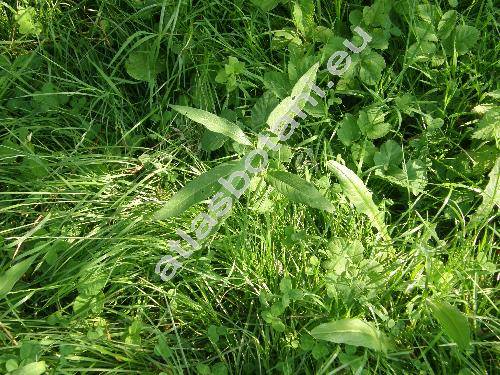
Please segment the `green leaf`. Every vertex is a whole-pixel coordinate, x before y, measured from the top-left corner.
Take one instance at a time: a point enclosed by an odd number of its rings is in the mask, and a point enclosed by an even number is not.
[[[45,373],[46,371],[46,365],[44,361],[39,361],[41,362],[34,362],[26,365],[12,372],[11,375],[41,375]]]
[[[500,157],[497,157],[495,164],[493,168],[489,174],[489,181],[482,193],[482,197],[483,199],[481,204],[475,213],[471,218],[471,222],[476,224],[481,222],[486,219],[493,210],[495,206],[500,207]]]
[[[331,160],[327,162],[327,166],[336,176],[339,180],[345,195],[356,208],[358,212],[365,214],[370,219],[372,226],[377,229],[385,240],[390,240],[390,239],[384,220],[384,213],[380,211],[373,201],[371,192],[367,188],[363,182],[352,170],[335,161]]]
[[[315,27],[314,18],[314,2],[309,0],[295,0],[293,8],[293,20],[296,27],[298,31],[299,31],[304,35],[306,34]]]
[[[377,84],[381,78],[382,72],[386,65],[384,58],[379,54],[373,51],[367,51],[361,55],[360,68],[359,73],[361,81],[369,85],[373,86]]]
[[[243,131],[234,123],[228,120],[203,110],[185,106],[171,105],[172,108],[192,120],[204,126],[210,131],[222,134],[243,145],[250,145],[252,144]]]
[[[317,72],[319,67],[319,63],[316,63],[310,67],[305,74],[301,76],[292,89],[291,96],[294,98],[302,94],[310,94],[311,90],[311,86],[315,81]]]
[[[361,110],[358,117],[357,124],[362,133],[371,139],[377,139],[382,137],[386,135],[389,131],[392,126],[388,123],[384,123],[385,116],[384,112],[379,108],[370,108],[365,110]]]
[[[462,349],[467,349],[470,345],[470,328],[466,317],[455,307],[445,302],[427,300],[428,303],[431,308],[434,317],[439,323],[446,334]]]
[[[392,166],[398,166],[402,162],[403,158],[403,151],[400,145],[396,142],[392,140],[387,140],[381,147],[379,152],[374,155],[374,159],[375,165],[383,167],[383,169],[387,170]]]
[[[271,91],[279,98],[283,99],[287,96],[289,91],[290,85],[287,74],[282,72],[273,71],[269,71],[264,73],[263,80],[264,84],[267,89]]]
[[[15,19],[19,26],[19,33],[26,35],[39,35],[42,31],[41,25],[35,21],[36,14],[36,10],[32,7],[19,7],[15,16]]]
[[[367,25],[374,26],[381,26],[388,29],[391,25],[391,21],[389,16],[389,12],[392,6],[391,1],[385,0],[375,0],[372,6],[365,6],[363,9],[363,20]]]
[[[217,343],[219,340],[219,334],[215,325],[210,325],[207,331],[207,335],[210,340],[215,343]]]
[[[415,33],[418,41],[436,42],[439,40],[438,39],[435,33],[434,26],[431,24],[423,21],[419,21],[419,22],[415,24]]]
[[[271,171],[266,174],[266,179],[270,185],[293,202],[303,203],[315,208],[324,210],[328,212],[333,212],[333,206],[330,201],[323,196],[321,194],[315,187],[315,186],[296,175],[282,171]]]
[[[138,50],[130,53],[129,57],[125,63],[125,67],[128,74],[133,78],[140,81],[148,81],[154,80],[157,74],[163,70],[161,65],[150,50]]]
[[[341,142],[346,146],[350,146],[354,142],[360,138],[361,134],[360,130],[355,117],[348,113],[340,123],[340,125],[337,131],[337,134]]]
[[[36,257],[35,255],[16,264],[10,268],[0,276],[0,299],[4,298],[13,288],[18,281],[30,267]]]
[[[153,218],[157,220],[162,220],[179,215],[190,207],[208,198],[220,189],[218,178],[225,177],[238,170],[243,170],[243,159],[229,162],[217,166],[202,174],[188,183],[180,190],[159,210],[154,214]]]
[[[316,73],[319,67],[319,63],[316,63],[301,77],[293,87],[291,95],[283,99],[270,114],[267,120],[267,124],[272,128],[279,129],[282,124],[278,124],[278,121],[284,116],[290,114],[290,117],[295,117],[294,113],[290,109],[296,104],[298,109],[303,109],[305,104],[305,100],[295,103],[295,98],[302,94],[310,94],[311,90],[311,84],[316,80]]]
[[[455,47],[458,54],[461,55],[467,53],[476,44],[480,34],[479,31],[475,27],[466,25],[460,25],[455,28],[454,36],[455,34]]]
[[[251,0],[252,3],[257,6],[265,12],[268,12],[275,8],[278,5],[279,1],[280,0]]]
[[[322,324],[316,327],[310,332],[313,337],[319,340],[323,340],[340,344],[341,343],[356,346],[360,346],[375,350],[376,351],[386,352],[389,348],[389,343],[388,338],[371,323],[366,322],[359,319],[343,319]]]
[[[17,369],[18,368],[18,364],[16,360],[11,358],[12,359],[7,360],[5,364],[6,369],[9,373]]]
[[[390,32],[384,29],[377,28],[373,30],[372,30],[370,34],[372,38],[372,40],[370,43],[370,47],[376,49],[384,50],[388,48],[389,44],[390,34]]]
[[[488,141],[489,140],[500,141],[500,107],[495,107],[486,112],[485,114],[478,123],[477,129],[473,132],[472,138],[484,140]]]
[[[438,22],[439,18],[439,9],[436,5],[428,4],[421,4],[417,6],[417,13],[420,19],[430,24],[434,24]]]
[[[158,342],[155,346],[154,349],[154,353],[157,355],[162,357],[164,361],[168,362],[170,359],[173,353],[172,349],[170,348],[164,335],[159,335],[158,338]]]
[[[260,129],[265,125],[268,118],[272,111],[279,103],[278,99],[269,91],[266,91],[256,102],[251,111],[251,123],[253,129]]]
[[[279,284],[280,290],[281,292],[285,294],[289,293],[293,288],[291,278],[289,277],[284,277],[280,282],[280,286]]]
[[[444,13],[439,22],[438,27],[438,35],[441,40],[443,40],[449,37],[454,29],[457,18],[457,13],[455,10],[451,10],[445,13]]]
[[[201,148],[206,151],[211,152],[209,151],[214,151],[218,149],[223,146],[223,145],[228,138],[225,135],[218,133],[213,132],[207,129],[205,129],[200,142]]]

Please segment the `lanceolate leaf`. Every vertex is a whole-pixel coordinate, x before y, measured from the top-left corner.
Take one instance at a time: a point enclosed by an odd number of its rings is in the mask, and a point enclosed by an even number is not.
[[[428,300],[428,302],[434,316],[441,326],[443,330],[460,348],[465,349],[469,347],[470,343],[470,330],[467,319],[457,308],[445,302],[433,301]]]
[[[267,124],[273,129],[279,129],[278,122],[284,116],[288,115],[291,118],[297,117],[292,108],[296,105],[299,110],[304,108],[306,101],[302,100],[296,103],[295,98],[302,94],[310,94],[311,90],[311,84],[315,82],[317,71],[319,67],[319,63],[315,63],[297,82],[292,89],[291,95],[285,98],[276,106],[267,119]]]
[[[389,345],[389,341],[387,337],[375,327],[373,323],[369,323],[358,319],[344,319],[322,324],[316,327],[310,332],[312,336],[319,340],[323,340],[333,342],[365,347],[378,351],[387,352]]]
[[[329,212],[333,212],[333,206],[330,201],[320,194],[320,192],[310,183],[304,180],[298,176],[284,171],[271,171],[267,173],[266,179],[274,188],[293,202],[303,203],[315,208],[321,209]]]
[[[251,145],[251,142],[245,134],[237,125],[230,121],[206,111],[190,107],[185,106],[171,105],[172,108],[192,120],[204,126],[210,131],[222,134],[243,145]]]
[[[4,298],[12,289],[16,283],[24,274],[29,268],[33,262],[36,256],[33,256],[20,262],[16,264],[10,268],[4,273],[0,277],[0,298]]]
[[[227,176],[235,171],[244,169],[242,159],[241,160],[228,162],[215,167],[204,173],[188,183],[180,190],[158,211],[153,215],[154,219],[161,220],[177,216],[192,206],[210,197],[221,187],[218,181],[219,178]]]
[[[309,94],[311,91],[311,84],[315,82],[316,78],[317,71],[319,67],[319,63],[316,63],[297,81],[292,90],[291,96],[294,97],[304,93]]]
[[[489,175],[489,181],[482,194],[483,200],[481,204],[476,212],[471,219],[471,222],[475,223],[479,223],[486,219],[491,212],[495,206],[500,206],[500,157],[498,157],[492,170]]]
[[[332,160],[327,162],[327,166],[336,176],[339,180],[343,190],[348,199],[356,208],[359,212],[365,214],[370,219],[372,226],[377,229],[385,240],[390,240],[384,220],[384,214],[378,208],[373,201],[371,192],[367,188],[359,177],[352,170],[337,162]]]

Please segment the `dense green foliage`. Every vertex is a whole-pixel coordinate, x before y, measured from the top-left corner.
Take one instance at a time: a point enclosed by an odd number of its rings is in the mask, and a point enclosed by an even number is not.
[[[150,374],[494,374],[499,365],[498,270],[498,219],[500,168],[500,119],[498,79],[498,9],[491,0],[377,0],[373,1],[313,0],[116,0],[100,1],[19,0],[0,3],[0,373],[21,374],[131,373]],[[177,229],[192,232],[191,221],[206,209],[207,200],[222,189],[216,182],[239,168],[242,158],[258,146],[258,134],[267,130],[293,96],[305,91],[312,80],[328,94],[315,105],[300,103],[307,116],[278,151],[270,151],[267,169],[252,176],[248,189],[222,216],[198,250],[184,258],[174,278],[163,282],[154,268],[160,258],[171,253],[169,240],[179,240]],[[360,46],[354,28],[359,25],[373,38],[341,77],[335,78],[327,71],[327,60],[347,39]]]

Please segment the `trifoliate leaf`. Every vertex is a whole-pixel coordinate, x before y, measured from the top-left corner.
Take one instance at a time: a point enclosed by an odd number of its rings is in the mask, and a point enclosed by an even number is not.
[[[461,25],[456,27],[454,32],[455,38],[455,46],[456,50],[459,55],[467,53],[476,43],[480,35],[479,30],[472,26],[465,25]]]
[[[337,131],[337,134],[341,142],[346,146],[350,146],[354,142],[360,138],[361,133],[355,117],[351,114],[347,114],[344,118],[340,123],[340,125]]]
[[[407,49],[406,53],[409,60],[414,61],[421,60],[425,61],[431,59],[435,55],[437,47],[435,43],[427,41],[420,41],[413,44]]]
[[[422,21],[419,22],[415,24],[415,34],[417,38],[418,41],[435,42],[439,41],[435,33],[434,27],[432,24]]]
[[[381,26],[385,28],[390,28],[391,24],[391,21],[389,17],[389,12],[392,6],[391,1],[387,0],[375,0],[372,6],[365,6],[363,9],[363,20],[367,25],[374,26]]]
[[[362,133],[371,139],[376,139],[380,138],[384,136],[390,131],[391,125],[385,122],[384,123],[385,116],[384,112],[379,108],[371,108],[360,111],[357,123]]]
[[[375,153],[374,158],[375,165],[379,166],[386,170],[393,166],[398,166],[402,162],[403,158],[403,151],[400,145],[396,142],[392,140],[387,140],[381,147],[379,152]]]
[[[374,86],[378,83],[382,75],[382,72],[386,65],[385,61],[383,57],[377,53],[373,51],[367,51],[361,55],[360,67],[359,74],[361,80],[368,85]]]
[[[416,160],[410,160],[405,163],[406,175],[407,180],[410,189],[414,195],[421,194],[419,193],[423,192],[427,184],[427,168],[424,162],[418,159]]]
[[[438,35],[441,40],[443,40],[449,37],[453,30],[457,19],[457,13],[455,10],[451,10],[445,13],[444,13],[439,22],[438,27]]]
[[[388,48],[390,36],[390,32],[384,29],[376,28],[371,31],[370,34],[372,38],[372,40],[370,43],[370,47],[376,49],[384,50]]]
[[[428,23],[433,25],[437,23],[439,19],[439,9],[436,5],[430,4],[421,4],[417,6],[417,13],[419,17],[419,18]]]

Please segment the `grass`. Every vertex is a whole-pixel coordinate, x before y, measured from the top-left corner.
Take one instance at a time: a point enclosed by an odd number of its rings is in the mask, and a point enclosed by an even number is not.
[[[330,92],[323,110],[312,109],[271,166],[294,173],[313,184],[334,206],[333,214],[290,201],[262,179],[243,197],[203,247],[186,260],[175,278],[164,283],[153,271],[157,260],[168,252],[168,240],[177,239],[176,228],[188,230],[193,217],[207,209],[204,204],[194,205],[174,219],[152,220],[150,216],[187,183],[216,165],[245,154],[245,149],[228,141],[211,152],[199,143],[216,144],[216,136],[171,109],[169,105],[183,105],[203,109],[234,120],[254,140],[280,96],[320,57],[326,42],[310,31],[297,32],[312,25],[294,18],[293,3],[284,1],[268,12],[261,9],[258,1],[47,1],[0,3],[0,290],[5,287],[5,271],[32,257],[31,265],[0,300],[0,373],[16,373],[16,367],[45,362],[35,374],[118,373],[173,374],[248,374],[271,373],[298,374],[495,374],[498,367],[499,338],[497,257],[498,251],[497,206],[479,215],[498,158],[498,137],[474,137],[482,123],[498,132],[498,121],[486,116],[498,110],[498,25],[498,10],[490,0],[462,2],[455,8],[447,1],[432,2],[436,8],[421,7],[424,1],[404,1],[390,10],[390,20],[365,26],[370,30],[397,27],[386,47],[371,49],[386,61],[372,84],[351,70]],[[393,242],[382,242],[367,216],[356,211],[326,163],[339,157],[363,180],[384,216]],[[356,345],[314,339],[309,333],[320,323],[356,317],[373,325],[393,342],[387,353]],[[314,1],[313,23],[343,38],[353,38],[348,23],[373,2]],[[391,130],[376,140],[362,136],[347,143],[340,140],[347,113],[355,117],[374,108],[383,112]],[[464,317],[470,330],[470,345],[463,349],[432,309],[429,300],[455,306],[446,314]],[[464,38],[454,46],[437,28],[443,14],[454,9],[458,12],[454,37]],[[404,161],[377,164],[373,156],[390,140],[402,149]],[[242,71],[220,84],[216,78],[231,56],[244,64]],[[150,71],[149,79],[137,80],[127,66],[136,52],[140,74]],[[22,7],[33,7],[33,21],[24,26],[15,13]],[[323,60],[316,83],[323,88],[331,78]],[[296,296],[286,303],[289,282]],[[426,17],[435,29],[423,32]],[[307,2],[298,2],[307,20]],[[300,40],[300,47],[282,39]]]

